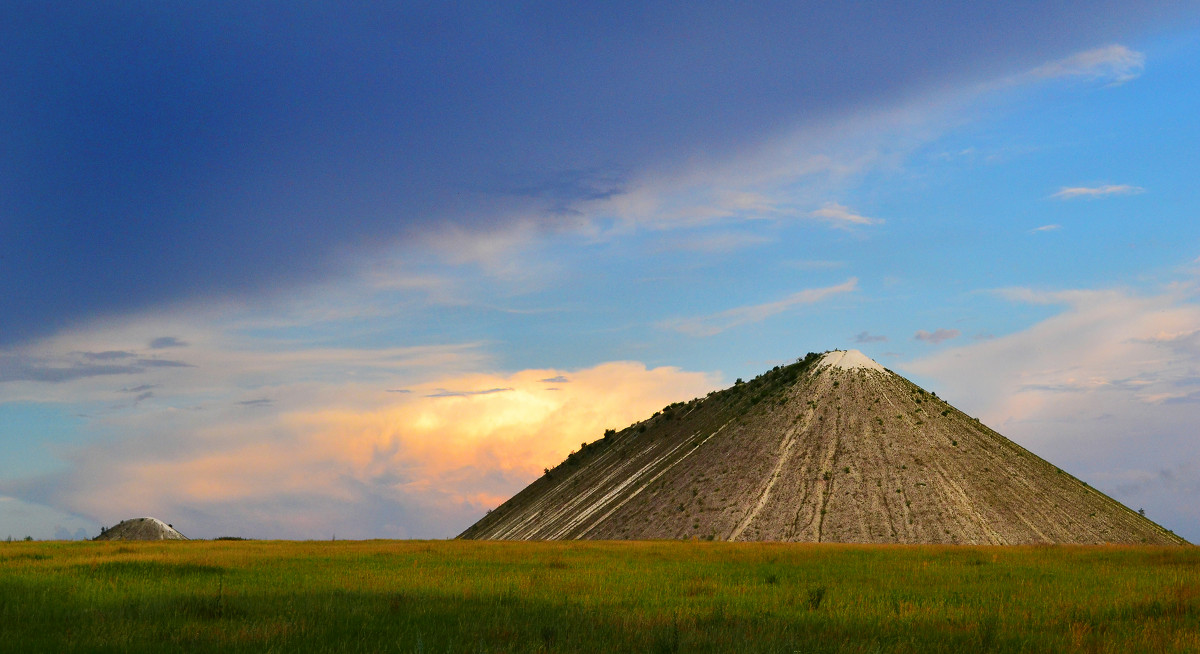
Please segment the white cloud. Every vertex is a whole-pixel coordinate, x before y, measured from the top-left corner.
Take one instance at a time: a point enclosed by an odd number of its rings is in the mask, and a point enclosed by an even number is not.
[[[1142,485],[1137,491],[1122,492],[1119,480],[1142,475],[1157,479],[1158,471],[1171,469],[1179,464],[1200,465],[1200,438],[1194,428],[1200,393],[1200,307],[1181,289],[1154,296],[1137,296],[1121,290],[1045,292],[1009,288],[999,295],[1014,301],[1064,305],[1061,312],[1021,332],[942,351],[897,367],[932,381],[941,396],[1044,457],[1094,483],[1127,504],[1145,506],[1171,529],[1191,526],[1190,539],[1200,538],[1200,510],[1193,498],[1161,484]]]
[[[884,220],[863,216],[853,212],[846,206],[833,202],[828,202],[820,209],[810,212],[810,216],[829,222],[832,226],[843,229],[856,225],[870,225],[881,224]]]
[[[734,308],[711,315],[665,321],[659,323],[660,327],[699,337],[712,336],[737,326],[759,322],[798,305],[815,303],[835,295],[854,291],[857,287],[857,278],[851,278],[841,284],[829,287],[803,290],[777,301]]]
[[[1055,231],[1061,229],[1061,225],[1057,224],[1051,224],[1045,225],[1030,230],[1030,233],[1034,233],[1051,231]]]
[[[1103,80],[1112,85],[1119,85],[1137,78],[1142,74],[1145,63],[1145,55],[1121,45],[1114,44],[1104,47],[1077,53],[1066,58],[1045,64],[1034,69],[1027,76],[1035,78],[1083,78],[1089,80]]]
[[[1103,185],[1095,187],[1063,187],[1050,197],[1059,199],[1092,198],[1114,195],[1130,195],[1143,193],[1145,189],[1140,187],[1128,185]]]

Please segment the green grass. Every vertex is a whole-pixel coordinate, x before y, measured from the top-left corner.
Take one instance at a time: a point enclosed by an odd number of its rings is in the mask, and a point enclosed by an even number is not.
[[[1192,547],[1018,547],[831,546],[689,542],[507,543],[449,541],[287,542],[160,542],[156,543],[0,543],[0,651],[48,651],[659,652],[1076,652],[1200,651],[1200,550]]]

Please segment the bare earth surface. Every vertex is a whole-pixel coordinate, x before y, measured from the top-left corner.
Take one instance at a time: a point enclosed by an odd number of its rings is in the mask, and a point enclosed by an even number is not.
[[[97,536],[94,540],[189,540],[169,525],[153,517],[142,517],[123,521]]]
[[[756,541],[1003,544],[1060,543],[1127,543],[1182,544],[1186,542],[854,350],[819,354],[692,402],[675,404],[653,417],[586,446],[465,531],[460,538],[519,540],[542,539],[706,539]]]

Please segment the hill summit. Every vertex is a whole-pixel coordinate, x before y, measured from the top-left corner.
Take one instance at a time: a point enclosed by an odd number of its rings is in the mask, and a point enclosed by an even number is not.
[[[170,525],[152,517],[141,517],[122,521],[113,527],[105,530],[93,540],[189,540]]]
[[[1049,543],[1129,543],[1184,544],[1184,540],[1025,449],[856,350],[837,350],[808,356],[702,398],[670,405],[651,417],[586,445],[462,533],[459,538],[521,540],[544,539],[697,539],[741,541],[1008,544]]]

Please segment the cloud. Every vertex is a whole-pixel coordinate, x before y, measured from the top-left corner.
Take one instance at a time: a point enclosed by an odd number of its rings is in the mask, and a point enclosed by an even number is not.
[[[546,378],[539,380],[544,383],[552,383],[554,384],[569,383],[570,380],[566,377],[562,375],[557,375],[557,376]]]
[[[85,359],[97,361],[104,361],[119,360],[136,357],[136,353],[125,351],[110,350],[101,352],[84,352],[78,353]]]
[[[193,365],[181,361],[161,359],[139,359],[138,364],[142,366],[154,368],[187,367],[194,367]]]
[[[1050,197],[1059,199],[1090,198],[1094,198],[1112,195],[1128,195],[1144,193],[1145,189],[1140,187],[1127,185],[1104,185],[1096,187],[1064,187]]]
[[[681,238],[670,242],[669,249],[708,254],[721,254],[749,248],[772,242],[772,238],[754,234],[734,232],[719,233]]]
[[[932,332],[921,330],[917,331],[913,337],[916,340],[925,342],[936,345],[948,340],[956,338],[962,333],[958,330],[940,328]]]
[[[61,383],[91,377],[138,374],[144,371],[143,367],[129,365],[99,364],[65,361],[54,361],[23,355],[0,355],[0,383],[26,381],[50,383]]]
[[[834,202],[828,202],[820,209],[810,212],[810,216],[829,222],[832,226],[842,229],[847,229],[853,226],[882,224],[884,220],[863,216],[855,213],[845,206]]]
[[[149,346],[152,349],[160,349],[186,347],[188,343],[172,336],[165,336],[163,337],[157,337],[150,341]]]
[[[158,387],[158,384],[144,384],[129,388],[124,388],[120,389],[120,392],[127,393],[141,393]]]
[[[857,278],[851,278],[841,284],[829,287],[803,290],[777,301],[754,305],[740,307],[705,316],[664,321],[659,323],[659,327],[698,337],[712,336],[737,326],[759,322],[799,305],[812,304],[833,296],[854,291],[857,287]]]
[[[464,391],[452,390],[448,390],[444,388],[439,388],[434,392],[425,396],[431,398],[458,397],[466,397],[480,395],[488,395],[498,393],[502,393],[514,390],[512,387],[495,387],[484,390]]]
[[[1122,488],[1123,480],[1139,471],[1168,468],[1179,464],[1200,465],[1200,438],[1195,434],[1195,400],[1200,398],[1200,306],[1183,290],[1141,296],[1120,290],[1071,290],[1055,292],[1011,289],[1004,295],[1011,300],[1063,306],[1056,314],[1024,330],[982,342],[946,349],[898,367],[932,381],[939,395],[1046,458],[1088,480],[1125,503],[1150,507],[1164,525],[1172,529],[1193,525],[1187,539],[1200,539],[1194,496],[1153,484],[1135,492]]]
[[[658,180],[667,177],[714,180],[756,158],[755,170],[732,177],[723,190],[755,194],[765,178],[779,191],[809,174],[836,183],[890,158],[919,137],[895,148],[836,147],[847,131],[763,155],[795,133],[825,133],[836,115],[929,114],[939,95],[923,90],[961,87],[1029,57],[1049,58],[1069,48],[1133,31],[1171,12],[1118,3],[1091,9],[1093,20],[1075,20],[1076,7],[1051,2],[1023,8],[1020,21],[983,2],[914,7],[880,22],[870,6],[852,3],[729,7],[713,4],[664,7],[609,25],[584,6],[525,7],[490,16],[450,6],[370,3],[333,12],[300,8],[294,17],[252,15],[241,8],[180,10],[135,21],[99,11],[58,30],[69,9],[52,19],[7,21],[20,78],[0,79],[0,97],[24,97],[7,123],[31,126],[29,135],[6,152],[10,183],[29,200],[72,188],[54,207],[30,200],[13,204],[7,223],[38,226],[43,238],[25,243],[28,252],[0,260],[0,315],[8,317],[0,345],[22,342],[105,315],[129,315],[182,301],[261,297],[337,277],[348,260],[385,242],[401,243],[406,253],[421,252],[423,234],[456,223],[468,232],[493,230],[504,223],[528,221],[552,232],[567,219],[605,206],[601,219],[688,213],[709,203],[660,202]],[[1121,46],[1109,46],[1044,65],[1029,74],[1037,78],[1100,76],[1123,82],[1141,72],[1142,56]],[[148,227],[130,238],[96,249],[117,221]],[[178,26],[199,21],[212,27],[189,34],[190,48],[173,47]],[[177,174],[209,161],[223,161],[224,173],[204,177]],[[312,43],[328,43],[319,66],[310,65]],[[843,58],[838,47],[848,38],[856,44],[856,56]],[[95,107],[90,123],[74,119],[80,106]],[[644,41],[653,30],[658,48],[627,47]],[[105,284],[82,283],[95,271],[105,271]],[[429,24],[441,25],[440,38],[426,38]],[[68,71],[53,63],[61,58],[79,63]],[[278,62],[292,62],[289,75],[278,75]],[[79,166],[54,166],[49,153]],[[784,209],[812,206],[825,193]],[[496,93],[521,88],[520,101]],[[160,57],[132,56],[148,49]]]
[[[81,446],[67,454],[67,471],[25,482],[0,484],[27,502],[62,507],[103,524],[141,513],[162,516],[193,536],[212,537],[227,532],[256,537],[315,538],[334,532],[343,537],[451,537],[586,442],[600,438],[606,428],[624,428],[670,403],[702,396],[718,385],[715,376],[665,367],[650,369],[637,362],[612,362],[577,370],[530,369],[509,374],[475,373],[434,379],[414,386],[414,394],[383,396],[375,406],[353,407],[344,400],[362,396],[360,387],[325,387],[324,394],[300,409],[287,402],[255,412],[227,413],[220,422],[184,423],[166,414],[144,421],[126,417],[109,421],[129,437],[112,443]],[[507,388],[505,393],[438,395],[444,388]],[[543,379],[569,376],[573,383],[550,392]]]
[[[853,341],[861,344],[879,342],[885,342],[889,339],[884,335],[873,335],[866,331],[863,331],[854,336]]]
[[[1121,45],[1112,45],[1082,52],[1041,66],[1031,71],[1028,76],[1035,78],[1080,78],[1105,81],[1114,86],[1133,80],[1141,75],[1145,64],[1145,55]]]
[[[99,524],[91,519],[35,502],[29,502],[13,497],[0,494],[0,539],[8,538],[19,539],[28,536],[38,539],[57,538],[62,539],[66,531],[66,539],[81,539],[80,532],[84,532],[82,538],[86,538],[88,533],[99,534]]]
[[[142,358],[134,351],[109,349],[111,350],[87,351],[73,350],[63,354],[51,352],[39,353],[28,351],[13,353],[0,353],[0,382],[36,382],[58,384],[93,377],[142,374],[151,368],[180,367],[191,367],[191,363],[153,358]]]
[[[1051,224],[1033,228],[1035,229],[1030,230],[1030,233],[1035,233],[1042,232],[1053,231],[1061,229],[1061,225],[1057,224]]]

